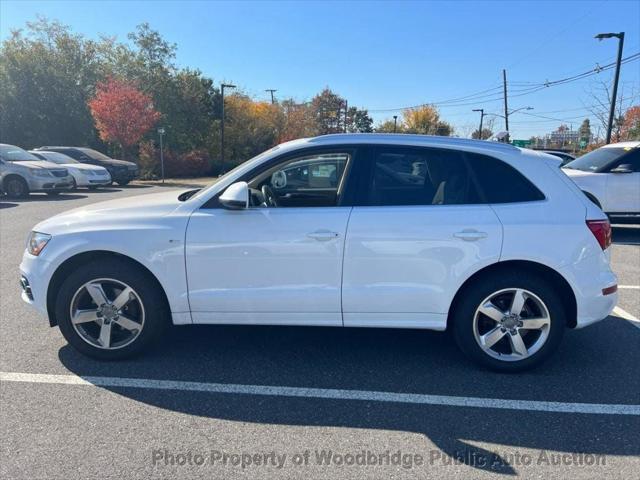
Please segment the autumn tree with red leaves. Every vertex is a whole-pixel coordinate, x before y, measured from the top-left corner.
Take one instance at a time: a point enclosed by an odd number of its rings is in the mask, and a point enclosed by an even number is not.
[[[137,89],[135,85],[121,80],[111,78],[105,82],[98,83],[96,87],[96,94],[88,103],[92,115],[101,139],[107,142],[111,142],[120,145],[124,157],[126,149],[139,142],[145,134],[157,123],[162,115],[154,109],[151,97]]]

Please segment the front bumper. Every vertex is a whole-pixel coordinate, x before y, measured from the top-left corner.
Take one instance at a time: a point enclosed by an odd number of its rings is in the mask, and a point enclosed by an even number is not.
[[[73,186],[73,177],[69,175],[65,177],[56,177],[52,176],[47,178],[43,177],[32,177],[28,179],[28,185],[31,192],[63,191],[70,190]]]
[[[20,283],[22,290],[22,300],[34,307],[41,315],[48,316],[46,299],[47,293],[47,287],[51,275],[49,262],[25,252],[19,268],[20,272]]]

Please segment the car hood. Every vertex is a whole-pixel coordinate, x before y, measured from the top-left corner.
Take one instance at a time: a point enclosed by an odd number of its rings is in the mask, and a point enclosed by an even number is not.
[[[153,219],[167,215],[171,213],[184,203],[179,201],[178,197],[184,190],[172,190],[165,192],[136,196],[96,203],[67,211],[46,220],[36,225],[33,230],[54,235],[60,233],[68,233],[85,230],[108,229],[125,229],[134,225],[139,226],[144,223],[151,223]]]
[[[96,165],[77,163],[71,163],[67,164],[60,164],[60,167],[64,167],[64,168],[81,170],[86,171],[92,170],[93,171],[98,171],[102,172],[106,170],[104,167],[96,166]]]
[[[66,168],[51,162],[45,161],[20,161],[16,162],[10,162],[14,165],[21,166],[28,168],[37,169],[61,169]]]
[[[107,160],[100,160],[101,163],[110,164],[110,165],[119,166],[125,166],[130,167],[135,166],[137,165],[133,162],[115,159],[111,159]]]

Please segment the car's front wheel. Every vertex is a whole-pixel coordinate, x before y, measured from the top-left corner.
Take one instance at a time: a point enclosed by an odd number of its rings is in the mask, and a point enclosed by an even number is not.
[[[456,303],[453,313],[453,332],[457,343],[463,352],[472,359],[486,367],[499,371],[508,372],[522,371],[537,366],[556,350],[564,333],[566,322],[566,315],[561,301],[553,286],[540,276],[526,272],[503,272],[495,275],[484,276],[461,292],[461,297]]]
[[[146,272],[127,262],[116,259],[94,261],[82,266],[69,275],[62,284],[58,294],[55,311],[61,332],[69,343],[82,353],[91,357],[102,360],[116,360],[130,357],[141,352],[157,341],[169,322],[169,314],[165,299],[156,281]]]
[[[21,198],[26,197],[29,193],[29,188],[25,180],[17,176],[13,176],[6,179],[4,183],[3,188],[8,197],[15,198]]]

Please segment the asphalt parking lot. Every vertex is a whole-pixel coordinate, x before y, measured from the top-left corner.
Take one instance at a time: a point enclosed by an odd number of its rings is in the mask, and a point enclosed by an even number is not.
[[[0,199],[0,412],[1,441],[0,479],[202,478],[484,478],[520,475],[526,478],[637,478],[640,465],[640,327],[615,315],[586,329],[567,332],[559,352],[540,369],[520,375],[501,375],[479,369],[462,357],[447,334],[425,331],[274,327],[174,327],[164,347],[132,361],[101,363],[84,358],[66,345],[60,333],[19,300],[18,269],[26,235],[35,223],[65,210],[105,199],[155,192],[163,187],[132,186],[95,192],[80,191],[52,199],[40,194],[22,201]],[[640,318],[640,227],[627,225],[614,228],[613,264],[621,287],[618,314]]]

